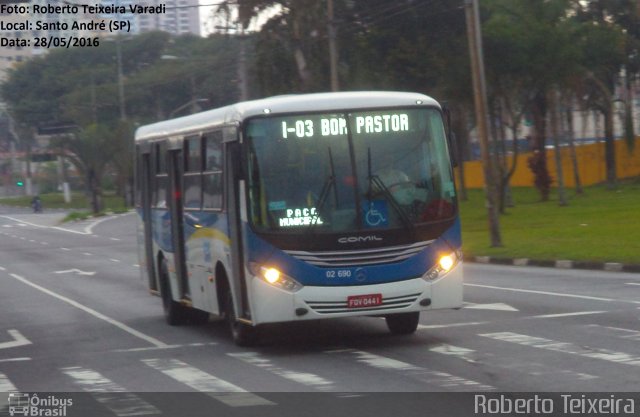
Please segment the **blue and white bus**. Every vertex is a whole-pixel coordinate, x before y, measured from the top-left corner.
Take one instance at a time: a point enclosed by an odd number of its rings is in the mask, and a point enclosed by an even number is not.
[[[161,296],[167,321],[173,325],[188,321],[206,321],[211,314],[227,318],[234,341],[241,345],[255,342],[257,326],[270,323],[357,316],[384,316],[392,334],[410,334],[416,331],[421,311],[459,308],[462,304],[463,283],[460,223],[448,141],[440,105],[430,97],[415,93],[383,92],[348,92],[280,96],[236,104],[138,128],[136,135],[136,203],[139,216],[140,267],[152,293]]]

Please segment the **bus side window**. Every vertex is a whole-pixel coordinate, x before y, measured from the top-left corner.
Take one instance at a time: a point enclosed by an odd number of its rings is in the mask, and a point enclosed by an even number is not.
[[[154,190],[153,201],[155,207],[162,208],[166,208],[167,204],[166,200],[168,184],[168,176],[166,168],[166,161],[167,155],[165,142],[154,145],[154,169],[155,173]]]
[[[204,163],[205,163],[203,175],[203,209],[221,209],[223,202],[223,185],[222,174],[223,160],[222,131],[215,131],[205,134],[203,138],[204,142]]]
[[[135,157],[134,184],[134,203],[135,207],[142,207],[142,197],[141,188],[142,184],[143,162],[142,163],[143,158],[141,150],[139,145],[135,147]]]
[[[202,153],[200,136],[192,136],[185,139],[185,147],[184,152],[185,158],[184,181],[184,208],[198,210],[201,208],[202,192]]]

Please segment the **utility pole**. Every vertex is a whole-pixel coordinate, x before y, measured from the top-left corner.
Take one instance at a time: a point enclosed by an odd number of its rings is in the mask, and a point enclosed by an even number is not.
[[[126,113],[124,91],[124,81],[123,76],[122,59],[121,42],[120,33],[116,37],[116,50],[118,85],[119,104],[120,114],[120,119],[124,122],[126,119]]]
[[[338,66],[338,57],[336,41],[336,31],[334,19],[334,15],[333,0],[327,0],[328,29],[329,47],[330,68],[331,84],[331,91],[339,91]]]
[[[485,185],[485,197],[488,216],[491,246],[499,248],[502,244],[499,223],[497,197],[497,184],[495,172],[495,165],[490,150],[489,144],[487,102],[481,35],[478,0],[465,0],[465,12],[472,73],[476,119],[476,128],[479,138]]]
[[[248,100],[249,96],[248,91],[248,80],[246,62],[246,39],[244,31],[244,27],[242,27],[240,33],[240,47],[238,63],[238,73],[240,96],[240,101],[244,101]]]

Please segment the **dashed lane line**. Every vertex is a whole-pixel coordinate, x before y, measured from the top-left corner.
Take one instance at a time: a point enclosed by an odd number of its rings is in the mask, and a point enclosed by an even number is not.
[[[240,353],[227,353],[227,355],[234,358],[272,373],[278,376],[321,391],[332,391],[334,388],[334,382],[312,373],[295,371],[278,366],[272,363],[270,359],[256,352],[244,352]]]
[[[528,346],[541,349],[570,354],[577,356],[593,359],[598,359],[620,364],[627,365],[640,366],[640,357],[631,355],[623,352],[618,352],[606,349],[593,348],[585,346],[580,346],[566,342],[561,342],[548,339],[510,332],[498,332],[494,333],[479,334],[480,336],[490,338],[496,340],[513,343],[523,346]]]
[[[275,403],[257,395],[249,392],[235,385],[176,359],[143,359],[142,362],[154,369],[198,391],[207,393],[207,395],[232,407],[275,405]]]
[[[74,380],[75,384],[80,386],[85,392],[89,392],[97,401],[112,411],[119,417],[156,414],[161,414],[161,411],[138,396],[129,392],[123,387],[115,383],[94,370],[80,367],[68,367],[60,370]]]
[[[457,391],[461,390],[468,391],[488,391],[495,390],[495,387],[444,372],[421,367],[398,360],[363,351],[353,349],[328,350],[326,353],[337,354],[347,354],[355,357],[356,361],[371,367],[387,371],[395,371],[399,372],[405,376],[436,386],[440,389]]]

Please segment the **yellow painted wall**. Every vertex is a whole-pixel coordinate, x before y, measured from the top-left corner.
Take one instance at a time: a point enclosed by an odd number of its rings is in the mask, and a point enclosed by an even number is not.
[[[576,152],[580,177],[582,185],[590,185],[606,181],[605,162],[605,147],[603,142],[589,145],[576,146]],[[617,178],[624,178],[640,176],[640,136],[635,140],[635,146],[633,153],[629,151],[626,142],[622,140],[615,140],[617,172]],[[527,153],[518,155],[517,168],[511,180],[511,186],[533,186],[534,179],[533,174],[527,165],[527,160],[532,153]],[[468,188],[482,188],[484,184],[484,178],[481,161],[468,161],[464,163],[465,175],[465,183]],[[561,149],[563,177],[565,186],[572,188],[575,184],[569,148],[565,147]],[[547,150],[547,161],[550,174],[554,181],[552,187],[557,185],[557,174],[554,150]]]

